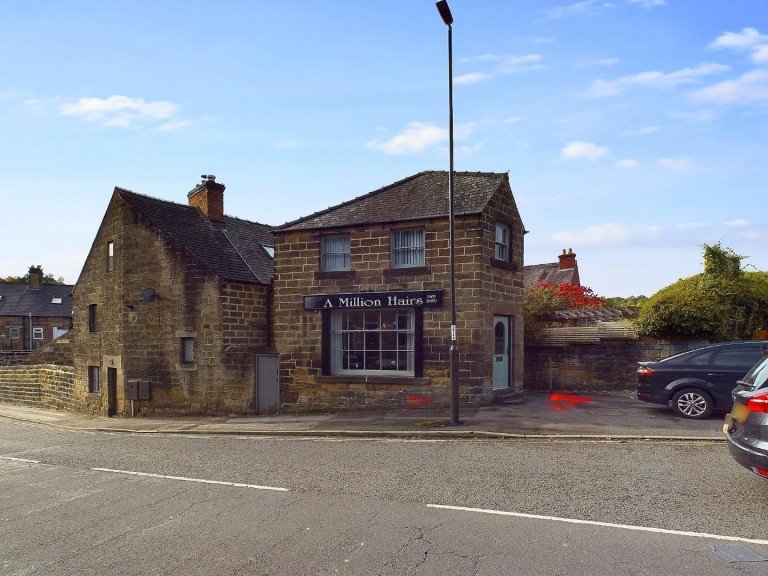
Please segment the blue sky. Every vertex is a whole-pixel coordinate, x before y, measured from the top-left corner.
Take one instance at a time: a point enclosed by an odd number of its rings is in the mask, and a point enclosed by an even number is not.
[[[432,0],[347,1],[146,1],[118,2],[9,0],[3,4],[3,49],[0,53],[0,163],[4,181],[0,214],[0,276],[24,274],[32,263],[75,283],[115,186],[182,203],[204,173],[226,184],[225,212],[245,219],[277,225],[356,197],[421,171],[448,168],[447,32]],[[576,252],[583,283],[602,296],[651,295],[663,287],[702,270],[701,244],[719,242],[743,255],[748,269],[768,270],[766,213],[761,202],[768,190],[768,3],[763,0],[664,0],[564,1],[448,0],[453,14],[455,170],[507,172],[527,231],[525,264],[554,262],[564,247]]]

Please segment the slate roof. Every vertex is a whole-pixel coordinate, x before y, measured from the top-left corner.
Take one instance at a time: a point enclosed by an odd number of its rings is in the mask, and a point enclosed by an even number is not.
[[[602,308],[588,308],[568,310],[558,310],[553,312],[551,318],[559,320],[576,320],[589,323],[608,322],[615,322],[636,317],[639,311],[635,308],[623,307],[604,307]]]
[[[241,282],[269,284],[273,277],[273,259],[262,246],[274,246],[271,226],[248,221],[225,215],[223,223],[210,222],[194,207],[154,198],[116,187],[114,192],[153,226],[175,242],[201,263],[223,279]]]
[[[63,285],[43,284],[41,288],[36,290],[30,289],[27,283],[0,282],[0,316],[28,316],[30,311],[34,317],[72,317],[72,285]],[[61,304],[53,304],[54,299],[61,299]]]
[[[558,262],[554,263],[550,263],[531,265],[527,265],[523,267],[524,288],[527,290],[543,282],[547,282],[559,285],[566,282],[572,285],[579,285],[578,268],[565,269],[561,270]]]
[[[446,171],[424,171],[364,195],[280,226],[275,231],[282,231],[316,229],[397,222],[437,217],[448,217],[449,211],[448,184],[450,174]],[[454,172],[454,212],[456,216],[480,213],[497,190],[502,186],[509,186],[507,173]]]

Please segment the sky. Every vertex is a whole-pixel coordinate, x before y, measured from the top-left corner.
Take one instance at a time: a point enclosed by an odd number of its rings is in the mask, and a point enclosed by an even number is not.
[[[448,169],[448,32],[432,0],[221,1],[177,0],[90,1],[6,0],[3,4],[3,49],[0,53],[0,164],[4,182],[0,194],[0,277],[25,274],[32,264],[69,283],[76,283],[115,186],[180,203],[205,173],[226,184],[225,213],[275,226],[357,197],[422,171]],[[456,171],[507,172],[525,228],[525,265],[555,262],[564,248],[576,252],[582,283],[602,297],[651,295],[666,286],[703,270],[702,245],[719,243],[741,255],[747,270],[768,270],[768,217],[762,203],[768,188],[768,3],[764,0],[563,0],[448,0],[452,11],[455,166]]]

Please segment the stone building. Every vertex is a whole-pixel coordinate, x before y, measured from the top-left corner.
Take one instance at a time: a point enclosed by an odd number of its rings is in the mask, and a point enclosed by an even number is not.
[[[29,270],[27,283],[7,282],[0,282],[0,351],[35,350],[70,330],[72,326],[72,285],[49,284],[44,282],[43,269],[38,266],[32,266]]]
[[[558,262],[550,263],[528,265],[524,266],[524,285],[526,290],[534,287],[542,283],[550,283],[558,285],[565,283],[575,286],[580,286],[580,277],[576,255],[570,247],[567,251],[564,248],[558,258]]]
[[[451,398],[449,350],[451,337],[448,173],[431,171],[420,173],[360,197],[275,229],[274,329],[276,346],[280,354],[281,403],[284,410],[354,409],[416,405],[447,406]],[[522,310],[524,229],[506,173],[455,173],[455,271],[460,397],[462,405],[476,405],[521,392],[523,371]]]
[[[189,193],[187,205],[152,198],[116,187],[74,290],[74,330],[72,336],[75,402],[80,411],[98,414],[131,416],[139,413],[206,414],[250,413],[277,407],[277,370],[269,318],[273,267],[271,227],[224,215],[223,199],[225,186],[209,175]],[[268,393],[258,401],[256,389],[265,385]]]

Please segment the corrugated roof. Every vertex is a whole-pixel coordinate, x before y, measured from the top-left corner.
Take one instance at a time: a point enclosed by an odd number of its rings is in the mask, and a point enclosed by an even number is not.
[[[224,279],[249,283],[255,282],[269,284],[273,277],[273,260],[262,246],[273,246],[272,227],[224,215],[224,223],[210,223],[196,208],[143,195],[117,187],[115,192],[154,227],[165,234],[205,266]]]
[[[301,230],[405,221],[437,217],[447,217],[449,213],[449,200],[448,195],[449,175],[448,171],[425,171],[338,205],[280,226],[275,231]],[[507,173],[454,172],[454,215],[480,213],[500,186],[509,185]]]
[[[27,283],[0,282],[0,316],[28,316],[30,312],[36,317],[70,317],[72,313],[72,285],[65,285],[43,284],[41,288],[36,290],[30,289]],[[62,303],[53,303],[58,300]]]

